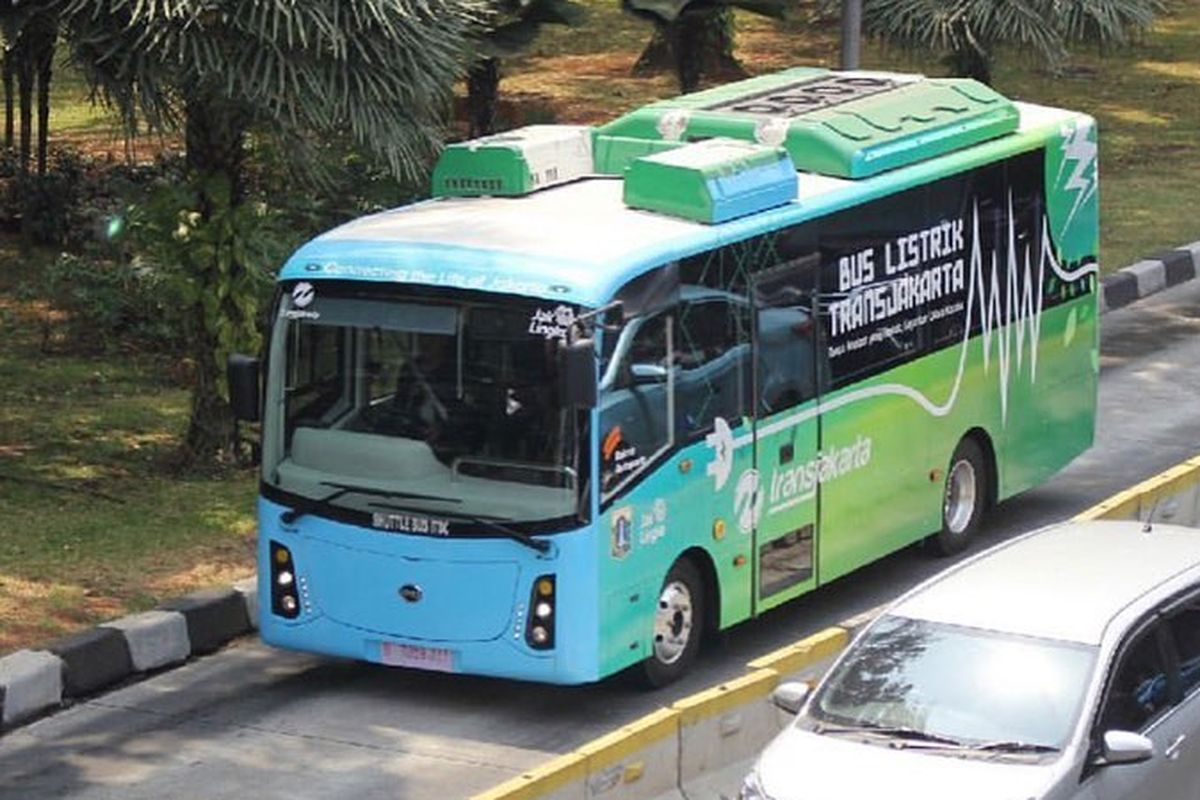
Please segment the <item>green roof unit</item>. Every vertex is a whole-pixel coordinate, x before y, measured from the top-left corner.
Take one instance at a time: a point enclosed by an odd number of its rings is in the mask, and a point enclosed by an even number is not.
[[[585,126],[533,125],[495,135],[450,145],[444,149],[434,169],[432,183],[434,197],[517,196],[580,178],[593,172],[592,143],[593,129]]]
[[[920,76],[866,72],[838,72],[808,68],[797,68],[651,104],[596,129],[596,171],[618,175],[629,161],[621,156],[631,149],[625,140],[638,139],[667,143],[726,137],[786,148],[798,170],[852,179],[864,178],[1011,133],[1019,126],[1019,111],[1011,101],[981,83],[968,79],[931,79]]]
[[[652,155],[633,159],[624,173],[624,203],[633,208],[651,210],[705,223],[713,224],[783,205],[797,198],[798,181],[795,168],[785,149],[727,139],[710,139]]]

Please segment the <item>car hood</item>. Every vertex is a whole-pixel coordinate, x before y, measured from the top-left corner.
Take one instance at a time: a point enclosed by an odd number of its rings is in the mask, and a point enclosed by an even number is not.
[[[976,757],[961,758],[917,747],[895,748],[880,744],[867,744],[848,736],[820,735],[791,727],[779,735],[765,750],[756,767],[762,788],[771,800],[835,800],[839,798],[887,797],[891,800],[962,800],[965,796],[977,800],[1025,800],[1040,796],[1054,779],[1056,764],[1033,764],[1008,761],[991,761]]]

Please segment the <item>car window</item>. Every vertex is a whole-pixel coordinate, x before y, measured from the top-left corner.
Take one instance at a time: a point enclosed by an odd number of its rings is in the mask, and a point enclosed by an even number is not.
[[[1200,597],[1192,599],[1166,617],[1165,623],[1174,645],[1179,661],[1181,693],[1188,694],[1200,684]]]
[[[1171,703],[1167,664],[1164,657],[1156,625],[1152,625],[1140,632],[1120,654],[1114,666],[1100,716],[1099,731],[1118,730],[1140,732]]]

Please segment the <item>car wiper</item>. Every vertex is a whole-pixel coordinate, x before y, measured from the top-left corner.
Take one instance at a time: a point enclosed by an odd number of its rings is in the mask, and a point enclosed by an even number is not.
[[[970,749],[979,751],[1009,753],[1044,753],[1059,752],[1061,748],[1050,745],[1010,740],[1000,740],[971,745]]]
[[[319,499],[308,499],[281,513],[280,518],[283,523],[289,525],[294,524],[299,518],[316,510],[321,506],[347,494],[357,494],[394,499],[409,499],[434,500],[442,502],[457,503],[462,501],[455,498],[443,498],[437,496],[391,490],[385,490],[326,481],[322,481],[320,485],[332,487],[335,491]]]
[[[541,554],[547,553],[551,548],[551,543],[543,539],[538,539],[493,520],[456,511],[449,512],[449,516],[457,517],[491,529],[500,533],[516,542],[536,551]]]
[[[896,726],[867,723],[852,724],[848,725],[842,724],[819,723],[814,730],[818,733],[844,733],[876,735],[912,741],[925,742],[954,747],[965,747],[964,743],[958,739],[904,726]]]

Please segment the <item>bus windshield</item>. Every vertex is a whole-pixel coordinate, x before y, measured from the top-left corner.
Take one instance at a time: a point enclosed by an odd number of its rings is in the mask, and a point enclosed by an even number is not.
[[[263,443],[264,481],[284,495],[280,501],[312,509],[315,504],[337,514],[368,515],[368,524],[404,532],[449,535],[463,529],[514,523],[561,523],[585,508],[580,447],[587,415],[562,406],[558,397],[557,348],[575,312],[570,306],[490,295],[424,296],[382,295],[360,288],[296,283],[285,297],[271,335]]]

